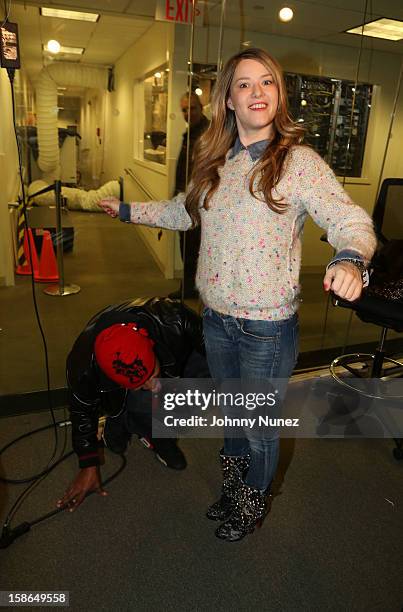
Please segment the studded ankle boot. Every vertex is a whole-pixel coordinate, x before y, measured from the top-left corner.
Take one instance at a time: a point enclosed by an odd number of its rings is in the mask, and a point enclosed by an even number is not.
[[[234,500],[235,502],[233,511],[228,520],[218,527],[215,533],[218,538],[228,541],[239,541],[248,534],[253,532],[256,526],[260,526],[264,518],[268,511],[268,507],[267,501],[270,496],[267,492],[261,492],[260,490],[242,483],[235,493]]]
[[[234,504],[234,497],[235,493],[242,483],[242,479],[249,466],[250,460],[250,455],[240,456],[233,456],[223,455],[223,448],[220,452],[220,458],[223,477],[223,481],[221,495],[220,499],[210,506],[207,511],[206,516],[211,520],[220,521],[224,521],[229,518],[233,510]]]

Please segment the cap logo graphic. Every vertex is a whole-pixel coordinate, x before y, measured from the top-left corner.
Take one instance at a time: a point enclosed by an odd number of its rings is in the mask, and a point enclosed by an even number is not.
[[[112,361],[112,366],[116,373],[116,374],[124,376],[129,379],[130,383],[136,383],[139,379],[143,379],[147,375],[148,371],[143,362],[138,356],[135,358],[130,363],[126,363],[120,359],[120,352],[116,352],[116,358]]]

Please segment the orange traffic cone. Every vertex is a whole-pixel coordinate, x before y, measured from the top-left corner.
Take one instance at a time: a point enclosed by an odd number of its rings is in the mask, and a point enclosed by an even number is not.
[[[35,276],[38,272],[39,265],[38,262],[38,257],[35,244],[32,233],[32,231],[30,228],[24,232],[24,242],[23,246],[24,256],[21,262],[16,269],[16,274],[23,275],[31,275],[33,270]],[[31,262],[30,253],[32,257],[32,267]],[[29,240],[30,249],[28,245],[28,240]]]
[[[43,237],[40,261],[38,271],[34,275],[34,280],[38,282],[57,282],[59,278],[57,263],[53,247],[51,235],[48,230],[43,230]]]

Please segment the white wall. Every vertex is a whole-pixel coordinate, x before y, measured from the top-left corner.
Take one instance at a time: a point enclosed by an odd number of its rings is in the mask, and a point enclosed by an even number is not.
[[[12,109],[10,83],[5,69],[0,69],[0,108],[2,109],[0,123],[0,183],[3,187],[0,191],[0,285],[14,285],[14,262],[12,244],[12,236],[8,206],[9,201],[15,201],[20,191],[18,168],[18,157],[12,118]],[[27,115],[33,111],[32,88],[23,71],[16,71],[15,84],[15,92],[17,112],[17,122],[24,125]]]
[[[82,183],[85,188],[97,189],[104,181],[103,170],[105,155],[105,130],[106,118],[107,92],[94,89],[87,89],[82,100],[79,128],[79,133],[81,137],[79,144],[80,169],[82,174]]]
[[[175,122],[176,116],[172,119],[172,92],[175,88],[175,77],[170,73],[170,100],[168,108],[168,143],[166,167],[139,161],[134,159],[134,124],[137,110],[133,106],[133,92],[135,80],[143,77],[165,63],[172,65],[174,50],[174,25],[155,21],[146,32],[118,61],[115,66],[115,91],[106,95],[105,161],[102,182],[124,176],[125,180],[125,201],[145,201],[149,199],[133,180],[124,173],[124,168],[131,168],[140,181],[157,200],[169,198],[172,194],[177,151],[172,126]],[[175,236],[174,232],[164,231],[161,236],[159,230],[142,227],[137,227],[139,232],[166,278],[173,278],[175,265],[174,254]]]

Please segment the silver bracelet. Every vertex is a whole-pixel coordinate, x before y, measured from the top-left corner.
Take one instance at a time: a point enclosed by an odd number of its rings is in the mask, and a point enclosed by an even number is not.
[[[363,287],[367,287],[369,284],[369,274],[367,269],[365,265],[362,261],[356,259],[350,258],[344,258],[339,260],[332,262],[327,266],[327,270],[328,269],[338,264],[343,262],[347,262],[351,263],[357,267],[361,274],[362,281]]]

